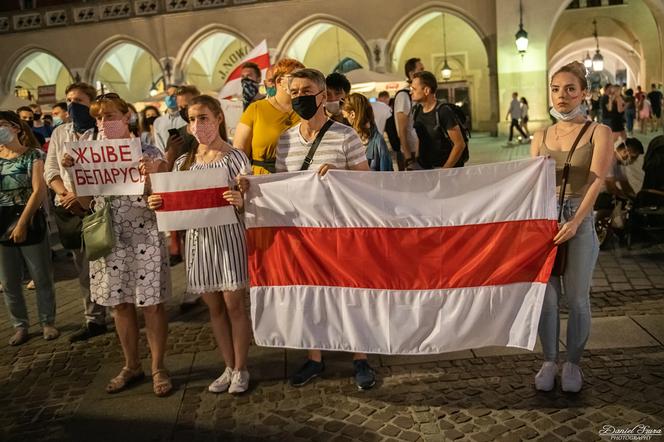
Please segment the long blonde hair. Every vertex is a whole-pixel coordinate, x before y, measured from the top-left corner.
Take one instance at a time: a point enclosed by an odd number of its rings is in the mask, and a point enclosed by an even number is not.
[[[374,124],[374,116],[373,109],[367,98],[363,95],[358,93],[353,93],[346,97],[342,110],[348,113],[352,111],[355,113],[355,118],[352,124],[353,127],[363,141],[369,140],[372,132],[372,127]]]

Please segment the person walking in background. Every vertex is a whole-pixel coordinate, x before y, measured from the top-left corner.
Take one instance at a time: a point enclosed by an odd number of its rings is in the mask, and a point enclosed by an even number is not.
[[[52,265],[46,226],[45,216],[40,207],[46,190],[46,185],[43,178],[44,158],[43,152],[35,147],[36,141],[29,127],[14,112],[4,111],[0,113],[0,184],[0,222],[2,226],[0,246],[0,283],[4,290],[4,298],[15,332],[8,342],[13,346],[22,344],[28,340],[28,312],[22,290],[23,267],[24,261],[35,284],[38,315],[44,339],[51,340],[59,337],[59,331],[54,327],[56,308]]]
[[[639,129],[642,134],[647,134],[649,130],[651,125],[652,115],[652,110],[650,101],[646,95],[641,102],[641,107],[639,111]]]
[[[633,89],[630,88],[626,90],[624,101],[624,113],[626,125],[627,136],[629,137],[633,136],[634,123],[636,116],[636,102]]]
[[[247,367],[247,356],[251,337],[250,324],[245,305],[245,296],[248,285],[247,251],[244,224],[241,215],[244,205],[240,191],[230,190],[223,193],[223,198],[236,208],[236,223],[187,230],[185,239],[187,274],[187,291],[201,296],[208,307],[212,331],[227,368],[222,373],[207,389],[214,393],[242,393],[248,389],[250,376]],[[220,135],[220,128],[224,126],[224,116],[219,102],[213,97],[202,95],[193,99],[188,109],[188,114],[192,131],[198,142],[198,148],[177,159],[174,170],[225,169],[230,180],[234,183],[237,177],[251,166],[243,151],[231,147]],[[148,198],[149,207],[157,211],[164,202],[160,195],[154,194]]]
[[[530,139],[530,134],[527,126],[529,119],[528,113],[529,111],[529,107],[527,99],[525,97],[521,97],[520,101],[521,103],[521,119],[520,123],[523,130],[526,134],[527,138]]]
[[[292,110],[289,89],[290,73],[305,66],[297,60],[287,58],[281,60],[274,65],[273,72],[276,89],[276,95],[251,103],[243,113],[237,126],[233,142],[233,146],[244,151],[251,160],[253,174],[264,174],[273,173],[275,169],[276,148],[279,138],[284,131],[296,125],[299,121],[297,114]]]
[[[518,98],[518,93],[514,92],[512,95],[512,100],[509,108],[506,115],[506,120],[511,121],[510,125],[509,132],[508,144],[511,144],[513,139],[513,131],[515,127],[523,137],[522,140],[528,140],[529,138],[520,126],[519,121],[521,118],[521,106],[520,102]]]
[[[653,124],[653,131],[658,131],[661,125],[662,109],[664,95],[657,88],[656,84],[652,82],[651,87],[651,91],[647,94],[647,98],[649,99],[652,111],[651,119]]]
[[[609,126],[611,129],[614,143],[619,139],[626,139],[624,120],[624,102],[622,97],[620,94],[620,88],[618,85],[609,87],[608,96],[609,97],[606,108],[606,113],[603,121],[609,121]]]
[[[342,109],[343,116],[355,130],[366,149],[366,155],[370,170],[377,171],[393,171],[392,159],[382,134],[378,129],[376,125],[372,107],[367,98],[363,95],[357,93],[353,93],[346,97]]]

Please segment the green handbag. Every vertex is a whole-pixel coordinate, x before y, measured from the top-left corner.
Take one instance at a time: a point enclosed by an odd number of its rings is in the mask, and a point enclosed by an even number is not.
[[[109,254],[115,245],[115,239],[112,222],[111,213],[111,199],[105,198],[106,204],[102,209],[84,217],[82,221],[82,234],[86,256],[90,262],[101,258]]]

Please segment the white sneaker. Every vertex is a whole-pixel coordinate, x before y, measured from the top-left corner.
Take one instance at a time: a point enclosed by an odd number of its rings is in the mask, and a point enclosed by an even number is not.
[[[213,393],[220,393],[224,392],[229,389],[231,382],[232,375],[233,371],[228,366],[226,368],[220,377],[219,377],[209,385],[208,390]]]
[[[573,363],[569,362],[565,362],[563,365],[561,379],[562,389],[564,392],[577,393],[581,390],[583,383],[583,375],[581,370],[579,366]]]
[[[538,391],[542,391],[547,392],[553,390],[558,369],[556,362],[547,361],[543,363],[541,368],[535,377],[535,387]]]
[[[248,389],[250,376],[248,371],[244,370],[240,371],[232,371],[231,384],[228,390],[229,393],[233,394],[237,394],[245,392]]]

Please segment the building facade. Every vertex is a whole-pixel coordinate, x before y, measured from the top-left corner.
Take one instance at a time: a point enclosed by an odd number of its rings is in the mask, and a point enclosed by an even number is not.
[[[548,122],[548,74],[564,63],[594,55],[598,44],[604,60],[604,69],[594,74],[595,83],[610,81],[649,89],[651,84],[664,82],[664,2],[660,0],[521,0],[512,0],[334,0],[145,0],[68,2],[31,0],[35,9],[0,8],[0,56],[5,62],[0,67],[0,99],[16,95],[33,98],[39,85],[56,85],[56,96],[62,98],[66,84],[77,78],[117,92],[131,101],[145,101],[168,82],[196,84],[202,91],[217,92],[236,63],[253,46],[266,39],[273,60],[290,55],[326,73],[349,64],[403,78],[403,63],[410,57],[420,57],[426,68],[439,76],[442,96],[468,105],[474,129],[495,133],[505,129],[505,114],[513,91],[529,99],[531,128]],[[515,35],[521,21],[528,34],[529,45],[524,55],[516,52]],[[443,81],[440,71],[446,60],[453,71],[450,79]],[[597,24],[597,39],[593,38],[593,19]]]

